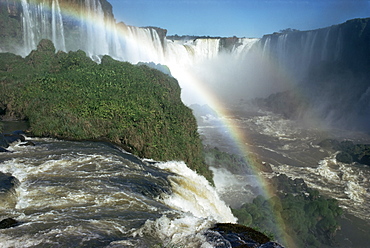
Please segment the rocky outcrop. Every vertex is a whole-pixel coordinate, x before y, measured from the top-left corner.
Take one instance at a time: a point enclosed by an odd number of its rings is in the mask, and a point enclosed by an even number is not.
[[[254,49],[259,51],[271,61],[276,61],[276,67],[279,73],[288,74],[293,91],[275,94],[259,103],[270,110],[279,113],[288,118],[303,117],[307,118],[318,117],[331,126],[354,130],[369,131],[370,111],[370,85],[369,81],[370,75],[370,18],[350,20],[342,24],[320,29],[308,31],[294,31],[286,33],[276,33],[264,36],[256,45]]]
[[[207,240],[214,244],[216,244],[215,247],[237,247],[269,248],[284,248],[280,244],[271,241],[271,239],[264,234],[252,228],[237,224],[225,223],[218,223],[206,234]]]
[[[16,219],[10,218],[5,218],[7,219],[2,219],[4,220],[0,221],[0,229],[5,229],[17,226],[19,224],[18,221],[14,220]]]
[[[25,142],[25,137],[22,135],[16,132],[17,133],[5,134],[0,134],[0,147],[7,148],[12,144],[16,142]]]
[[[370,166],[370,144],[355,144],[351,141],[346,140],[341,142],[337,140],[331,139],[326,139],[319,143],[319,147],[320,146],[327,149],[331,149],[335,151],[339,151],[339,152],[336,156],[336,160],[339,162],[350,164],[354,162]]]

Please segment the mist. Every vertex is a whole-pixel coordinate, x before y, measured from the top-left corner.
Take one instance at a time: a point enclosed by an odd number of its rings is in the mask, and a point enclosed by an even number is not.
[[[269,61],[263,56],[262,51],[256,47],[252,50],[247,52],[243,52],[239,54],[227,52],[221,52],[215,57],[200,61],[188,66],[187,72],[191,74],[192,79],[196,81],[204,90],[206,95],[210,95],[219,102],[229,105],[233,105],[237,104],[242,100],[248,100],[261,97],[266,97],[273,93],[283,91],[288,89],[291,83],[291,79],[279,70],[277,65]],[[204,96],[194,97],[197,93],[191,84],[180,76],[178,79],[183,91],[183,101],[187,104],[206,104]]]

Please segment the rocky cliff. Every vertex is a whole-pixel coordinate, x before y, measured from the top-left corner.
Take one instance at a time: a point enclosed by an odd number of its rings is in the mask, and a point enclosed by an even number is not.
[[[287,117],[301,117],[309,112],[315,116],[319,117],[331,125],[344,128],[369,131],[370,127],[366,124],[370,121],[370,80],[370,18],[350,20],[342,24],[310,31],[296,31],[284,33],[276,33],[264,36],[256,45],[255,49],[259,50],[270,61],[277,61],[276,66],[280,73],[289,73],[292,91],[273,95],[262,101],[264,106],[268,109],[282,114]]]
[[[258,45],[261,50],[277,60],[281,66],[284,66],[290,70],[300,74],[301,78],[316,78],[321,77],[329,73],[338,72],[344,70],[351,71],[355,73],[368,73],[368,69],[370,65],[370,18],[350,20],[342,24],[332,26],[315,30],[305,31],[293,31],[282,33],[276,33],[263,36]]]

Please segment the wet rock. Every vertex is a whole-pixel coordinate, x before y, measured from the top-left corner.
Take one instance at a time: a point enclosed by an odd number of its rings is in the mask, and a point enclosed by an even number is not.
[[[14,227],[17,225],[18,225],[18,221],[14,220],[16,219],[10,218],[5,218],[7,219],[2,219],[4,220],[0,221],[0,229],[5,229],[9,228]]]
[[[0,152],[10,152],[3,148],[7,148],[12,144],[16,142],[25,142],[25,136],[21,134],[23,132],[19,131],[16,131],[16,132],[9,134],[0,134],[0,149],[1,147]]]
[[[10,153],[12,152],[0,146],[0,153],[2,153],[6,152]]]
[[[222,238],[215,234],[211,235],[206,235],[208,240],[211,241],[217,239],[217,247],[242,247],[265,248],[284,248],[279,244],[271,241],[269,237],[262,233],[257,231],[252,228],[237,224],[225,223],[219,223],[209,230],[215,232],[222,236]]]
[[[31,141],[27,141],[27,142],[19,144],[19,146],[35,146],[35,144]]]
[[[5,148],[9,147],[9,145],[6,140],[3,134],[0,134],[0,147]]]
[[[14,187],[18,186],[19,184],[19,183],[18,179],[11,175],[12,174],[0,172],[0,196],[2,192],[3,193],[8,192],[14,189]]]
[[[259,248],[282,248],[284,247],[279,244],[275,242],[269,242],[267,243],[266,243],[260,246]]]
[[[24,136],[20,134],[16,134],[12,133],[13,134],[4,134],[4,138],[5,140],[9,145],[16,142],[25,142],[25,138]]]
[[[0,208],[3,209],[11,209],[15,207],[17,200],[16,188],[20,183],[18,179],[11,175],[12,174],[0,172]]]

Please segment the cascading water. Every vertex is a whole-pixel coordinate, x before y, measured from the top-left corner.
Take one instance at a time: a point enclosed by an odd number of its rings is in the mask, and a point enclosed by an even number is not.
[[[58,0],[53,0],[50,7],[49,1],[44,1],[35,6],[31,4],[26,0],[22,0],[21,3],[23,9],[22,14],[22,19],[24,34],[24,52],[26,56],[30,51],[36,47],[38,41],[44,38],[51,39],[58,50],[66,51],[64,30],[63,21],[62,15]]]
[[[3,209],[4,213],[21,221],[21,232],[6,229],[0,237],[5,247],[24,246],[48,246],[63,243],[67,245],[120,247],[125,246],[138,247],[144,244],[173,243],[192,247],[206,242],[199,233],[216,221],[235,222],[228,209],[198,177],[194,180],[207,190],[200,195],[193,195],[195,186],[187,184],[195,175],[173,176],[180,173],[174,169],[185,166],[180,162],[152,165],[137,160],[133,157],[121,159],[127,155],[100,144],[82,151],[80,146],[92,146],[84,143],[73,144],[47,140],[37,140],[40,144],[35,148],[13,147],[15,153],[2,155],[1,161],[5,172],[11,173],[20,180],[21,185],[17,190],[18,201],[14,210]],[[253,86],[262,84],[260,91],[278,90],[276,79],[279,75],[274,63],[297,79],[302,79],[312,65],[327,61],[332,62],[343,58],[346,33],[339,26],[313,31],[269,35],[260,39],[236,39],[227,48],[223,38],[204,38],[173,40],[163,37],[153,28],[137,28],[116,22],[106,14],[99,0],[87,0],[70,15],[62,12],[64,0],[38,1],[21,0],[24,48],[20,54],[26,56],[43,37],[52,40],[58,50],[66,51],[81,49],[98,61],[100,55],[107,54],[117,59],[132,62],[153,62],[167,65],[185,91],[199,83],[226,91],[224,86],[233,87],[243,96],[249,92],[250,96],[256,96]],[[363,185],[349,184],[343,185],[346,195],[359,202],[366,195]],[[262,144],[258,147],[271,157],[283,150],[281,157],[290,162],[295,159],[286,155],[286,148],[294,144],[288,143],[283,145],[283,149],[266,147]],[[322,176],[323,170],[319,169],[304,168],[309,172]],[[204,199],[216,201],[198,205],[194,199]],[[284,166],[278,164],[275,168],[290,175]],[[279,132],[266,133],[267,127],[261,135],[279,136]],[[369,92],[365,90],[361,99],[366,106],[366,97]],[[355,188],[361,188],[360,196],[354,195]],[[263,119],[263,123],[255,123],[259,128],[269,122]],[[207,204],[223,207],[207,209]],[[301,176],[292,170],[290,165],[291,176]],[[186,93],[194,96],[194,89]],[[181,208],[186,201],[188,208]],[[263,82],[268,81],[268,89]],[[30,156],[29,152],[39,154]],[[177,191],[170,195],[170,190]],[[275,124],[271,127],[280,127]]]
[[[217,222],[236,222],[235,218],[228,207],[218,197],[214,190],[205,179],[189,169],[183,162],[175,162],[157,163],[144,161],[109,144],[93,142],[74,142],[37,138],[27,138],[27,140],[33,142],[35,146],[22,146],[18,143],[8,148],[12,153],[0,153],[1,172],[11,174],[19,180],[19,186],[15,188],[15,200],[11,197],[4,198],[0,205],[0,216],[10,216],[21,223],[17,227],[0,231],[0,243],[1,247],[148,247],[164,244],[172,244],[184,247],[213,247],[201,233]],[[192,236],[192,243],[188,240]]]
[[[180,61],[188,63],[194,63],[200,60],[216,58],[222,49],[220,42],[221,38],[204,38],[192,40],[174,41],[168,40],[164,37],[160,37],[157,31],[153,28],[139,28],[131,26],[127,26],[122,23],[115,23],[113,17],[106,15],[99,0],[86,0],[80,7],[74,6],[73,15],[67,15],[61,11],[60,5],[66,1],[60,0],[46,1],[48,0],[39,1],[35,3],[27,0],[22,0],[22,6],[25,50],[23,55],[27,55],[32,49],[35,49],[39,41],[44,38],[52,40],[57,50],[67,51],[81,49],[91,56],[107,55],[134,63],[143,62],[151,62],[167,64],[173,61]],[[237,54],[248,51],[252,45],[257,39],[239,39],[238,44],[232,49],[232,53]],[[78,21],[71,21],[76,15],[80,16]],[[182,59],[184,55],[188,59]]]

